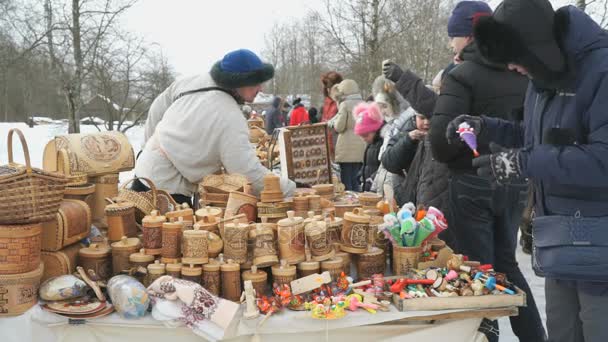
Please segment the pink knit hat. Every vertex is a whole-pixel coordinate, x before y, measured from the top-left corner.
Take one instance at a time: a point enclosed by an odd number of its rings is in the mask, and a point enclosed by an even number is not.
[[[354,129],[355,134],[362,136],[368,133],[376,132],[382,127],[383,123],[383,117],[379,107],[375,102],[370,103],[362,103],[358,105],[354,108],[353,115],[355,117],[356,121]]]

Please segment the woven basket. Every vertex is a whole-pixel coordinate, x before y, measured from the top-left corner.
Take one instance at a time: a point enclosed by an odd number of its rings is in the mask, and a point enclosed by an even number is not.
[[[235,174],[227,175],[229,174],[223,174],[217,175],[213,174],[205,177],[202,183],[202,187],[204,188],[206,192],[217,193],[225,193],[227,194],[232,191],[236,191],[241,192],[244,188],[248,181],[246,177],[241,175]]]
[[[146,178],[140,177],[135,177],[121,186],[117,197],[119,201],[127,201],[133,203],[136,209],[136,219],[139,223],[145,216],[150,214],[154,210],[158,210],[157,191],[156,187],[152,181]],[[126,188],[129,184],[137,179],[145,181],[150,189],[150,191],[144,192],[139,192]]]
[[[0,317],[7,316],[13,316],[22,314],[38,303],[38,291],[44,267],[41,262],[34,271],[26,273],[10,275],[0,275]]]
[[[41,239],[42,225],[40,223],[27,225],[4,225],[0,226],[0,275],[7,274],[14,274],[30,272],[36,269],[40,266],[41,256]]]
[[[57,173],[42,171],[31,166],[29,151],[25,138],[19,129],[11,129],[8,134],[8,165],[0,166],[0,224],[16,224],[39,223],[53,219],[57,212],[64,195],[66,180],[64,176]],[[15,131],[18,135],[24,151],[26,166],[13,163],[12,135]]]

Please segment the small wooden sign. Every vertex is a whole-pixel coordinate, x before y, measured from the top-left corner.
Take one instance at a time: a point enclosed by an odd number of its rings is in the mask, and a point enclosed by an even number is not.
[[[325,284],[331,283],[331,278],[330,273],[326,271],[320,274],[314,274],[295,280],[291,282],[291,287],[293,295],[296,295],[308,292],[318,288]]]

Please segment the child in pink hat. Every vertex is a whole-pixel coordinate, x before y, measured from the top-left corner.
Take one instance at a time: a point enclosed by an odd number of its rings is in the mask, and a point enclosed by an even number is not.
[[[353,114],[355,118],[355,123],[354,132],[364,140],[367,144],[364,157],[362,172],[362,187],[363,191],[370,191],[377,171],[380,166],[379,156],[380,150],[383,144],[383,139],[381,134],[381,130],[385,123],[382,113],[379,107],[374,101],[370,103],[362,103],[355,107]]]

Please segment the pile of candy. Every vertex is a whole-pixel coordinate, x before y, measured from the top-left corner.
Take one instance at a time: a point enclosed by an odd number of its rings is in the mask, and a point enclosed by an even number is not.
[[[429,207],[427,211],[423,208],[417,210],[412,202],[406,204],[396,213],[391,213],[384,216],[384,223],[380,225],[378,229],[381,230],[394,246],[405,247],[414,247],[421,246],[447,228],[447,222],[442,212],[434,207]]]

